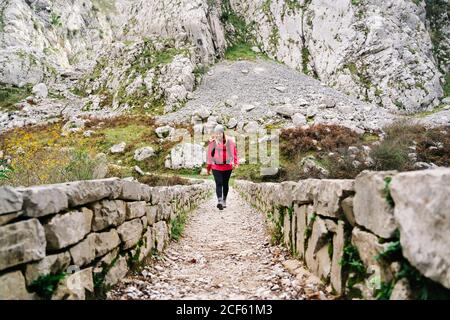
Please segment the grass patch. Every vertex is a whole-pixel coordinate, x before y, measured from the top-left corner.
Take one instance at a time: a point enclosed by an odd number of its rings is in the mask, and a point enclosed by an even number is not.
[[[233,61],[244,60],[248,60],[253,61],[255,60],[262,55],[258,54],[251,50],[251,46],[247,43],[237,43],[227,48],[225,52],[225,59]]]
[[[178,215],[175,219],[171,221],[171,237],[173,240],[178,241],[181,237],[184,231],[187,219],[187,214],[186,212],[182,212],[178,214]]]
[[[0,110],[8,112],[9,111],[13,111],[17,109],[15,105],[26,98],[31,95],[31,84],[20,88],[12,85],[2,84],[0,82]]]

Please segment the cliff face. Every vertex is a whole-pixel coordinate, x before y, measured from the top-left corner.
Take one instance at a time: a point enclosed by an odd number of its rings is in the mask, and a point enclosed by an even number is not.
[[[412,111],[423,110],[438,105],[443,94],[444,75],[448,74],[449,36],[448,2],[440,0],[354,0],[182,0],[178,1],[166,0],[154,1],[136,0],[0,0],[0,83],[18,86],[52,81],[68,74],[89,75],[93,83],[86,82],[86,76],[78,83],[83,89],[90,86],[108,88],[110,96],[121,87],[129,87],[137,77],[145,78],[149,70],[141,70],[140,74],[126,73],[135,45],[138,52],[143,46],[138,44],[148,39],[164,39],[172,51],[183,49],[185,60],[177,58],[179,67],[172,68],[175,73],[181,68],[186,77],[191,79],[196,67],[213,63],[222,57],[227,47],[238,41],[245,41],[257,46],[269,56],[319,80],[323,83],[359,99],[395,110]],[[162,96],[172,101],[166,112],[182,105],[192,87],[191,80],[168,85],[160,84],[156,93],[151,87],[145,96]],[[107,58],[110,52],[114,53],[114,61],[105,72],[98,57]],[[115,74],[114,65],[119,65],[126,77],[108,76],[103,73]],[[144,60],[142,68],[155,69],[154,62]],[[120,47],[131,47],[131,51]]]
[[[205,1],[200,0],[190,1],[186,0],[174,2],[169,0],[157,1],[126,0],[0,0],[0,82],[21,86],[27,83],[37,83],[45,77],[51,77],[80,68],[83,70],[92,67],[92,61],[100,54],[108,51],[108,46],[117,41],[137,41],[146,37],[159,36],[170,38],[187,39],[196,44],[199,61],[212,63],[217,55],[223,53],[225,46],[223,32],[217,16],[213,10],[209,10]]]
[[[326,84],[358,98],[397,110],[415,111],[439,104],[438,98],[442,96],[441,73],[434,55],[432,42],[430,36],[430,22],[426,20],[425,2],[406,0],[338,0],[334,1],[316,0],[291,1],[287,0],[230,0],[231,7],[239,15],[245,18],[256,41],[266,53],[292,67],[316,77]],[[440,43],[448,41],[448,16],[440,7],[439,19],[443,24],[436,24],[433,19],[432,25],[440,27]],[[440,57],[448,56],[448,47],[440,45]],[[448,70],[445,60],[441,59],[442,66],[441,70]],[[430,19],[437,15],[429,14]]]

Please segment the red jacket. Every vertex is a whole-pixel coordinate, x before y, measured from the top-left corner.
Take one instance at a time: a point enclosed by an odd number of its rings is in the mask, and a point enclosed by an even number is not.
[[[233,169],[233,164],[238,166],[239,162],[237,152],[237,148],[235,142],[231,138],[227,138],[226,143],[218,142],[215,140],[210,141],[208,148],[207,157],[207,170],[210,171],[211,169],[214,170],[224,171]]]

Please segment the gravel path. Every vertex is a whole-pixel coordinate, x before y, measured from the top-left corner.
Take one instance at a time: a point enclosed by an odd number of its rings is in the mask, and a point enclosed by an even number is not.
[[[229,196],[228,207],[221,212],[215,207],[216,202],[213,197],[191,214],[183,236],[178,242],[171,242],[163,258],[157,259],[137,274],[127,277],[109,293],[109,299],[280,299],[327,299],[331,297],[326,289],[320,284],[319,280],[302,268],[300,273],[289,273],[285,267],[289,262],[287,253],[280,247],[270,245],[262,215],[249,205],[232,189]]]

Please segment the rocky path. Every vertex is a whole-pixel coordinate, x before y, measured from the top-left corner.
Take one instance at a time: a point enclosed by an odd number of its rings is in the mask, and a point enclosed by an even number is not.
[[[294,261],[289,259],[284,249],[270,245],[262,215],[245,202],[234,190],[230,190],[228,207],[221,212],[215,207],[216,203],[213,197],[190,215],[183,237],[178,241],[170,244],[163,257],[156,259],[137,274],[127,277],[108,294],[108,299],[282,299],[327,299],[332,297],[315,277],[296,265],[296,272],[290,273]]]

